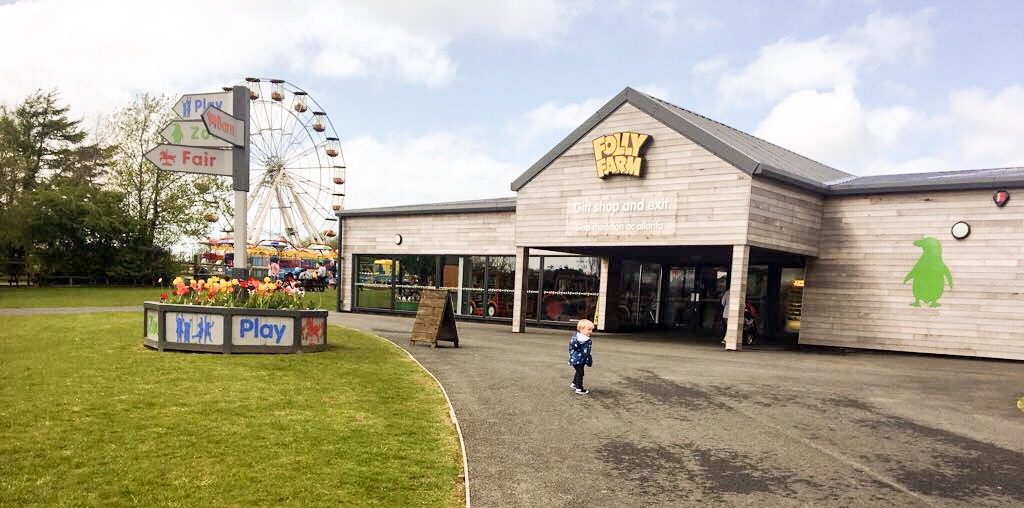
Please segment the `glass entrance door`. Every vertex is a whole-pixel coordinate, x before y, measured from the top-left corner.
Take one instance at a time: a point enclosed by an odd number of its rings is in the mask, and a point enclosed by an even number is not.
[[[655,326],[660,323],[661,313],[660,309],[662,268],[661,264],[643,263],[625,260],[622,264],[622,276],[620,282],[620,304],[618,308],[620,326],[638,328]]]

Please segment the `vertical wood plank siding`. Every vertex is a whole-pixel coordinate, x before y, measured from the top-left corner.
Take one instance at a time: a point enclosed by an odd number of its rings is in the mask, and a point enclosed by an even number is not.
[[[804,298],[800,343],[1012,359],[1024,359],[1024,205],[1024,201],[1011,201],[1002,210],[993,204],[991,191],[944,192],[831,197],[825,201],[819,256],[809,262]],[[937,308],[910,306],[914,301],[911,282],[902,282],[923,252],[912,242],[928,235],[941,241],[943,259],[953,275],[953,288],[946,288]],[[971,235],[961,242],[951,237],[950,226],[960,220],[970,223]],[[1024,189],[1009,190],[1013,196],[1024,196]]]
[[[630,104],[625,103],[518,191],[516,217],[516,246],[551,247],[574,245],[732,245],[746,242],[751,180],[749,176]],[[674,235],[632,235],[584,237],[566,235],[566,204],[570,197],[602,196],[646,192],[676,193],[678,199]],[[637,132],[651,135],[645,158],[644,177],[611,176],[603,180],[597,178],[592,140],[598,136],[621,131]]]
[[[514,212],[483,212],[477,213],[360,217],[343,217],[343,233],[342,306],[343,310],[351,310],[352,263],[354,254],[369,254],[400,255],[421,254],[514,255]],[[394,245],[394,234],[402,234],[402,245]]]

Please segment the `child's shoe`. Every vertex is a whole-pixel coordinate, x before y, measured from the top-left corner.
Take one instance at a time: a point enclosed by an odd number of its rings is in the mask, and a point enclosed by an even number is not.
[[[575,391],[576,394],[581,395],[585,395],[589,393],[589,391],[585,389],[576,388]]]

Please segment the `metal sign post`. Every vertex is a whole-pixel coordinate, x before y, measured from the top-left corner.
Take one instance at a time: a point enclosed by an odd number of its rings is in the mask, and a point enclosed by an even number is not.
[[[159,144],[146,153],[145,157],[162,170],[232,177],[232,186],[234,193],[234,267],[232,275],[236,278],[248,278],[247,241],[247,195],[249,188],[250,139],[249,90],[244,86],[235,86],[228,91],[212,93],[183,95],[174,106],[174,112],[181,120],[172,121],[159,132],[163,138],[174,144]]]
[[[247,196],[249,189],[250,154],[249,89],[244,86],[235,86],[232,90],[232,108],[231,112],[243,125],[243,143],[241,147],[236,146],[232,148],[233,154],[233,188],[235,192],[234,223],[234,264],[233,277],[241,279],[248,279],[247,240]]]

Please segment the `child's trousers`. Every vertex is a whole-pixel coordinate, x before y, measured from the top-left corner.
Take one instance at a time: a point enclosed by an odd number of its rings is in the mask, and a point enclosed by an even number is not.
[[[583,363],[578,365],[574,365],[575,373],[573,380],[573,384],[579,389],[584,389],[583,381],[585,365]]]

